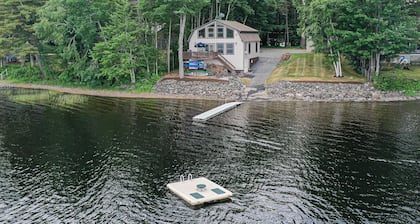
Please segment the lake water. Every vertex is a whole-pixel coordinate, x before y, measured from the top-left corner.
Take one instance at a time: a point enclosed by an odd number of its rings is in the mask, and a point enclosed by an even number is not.
[[[77,96],[38,90],[0,89],[0,223],[371,223],[420,223],[420,102],[376,103],[248,102],[229,112],[202,124],[193,123],[193,116],[222,103],[214,101],[184,100],[126,99]],[[234,195],[231,201],[193,209],[167,190],[165,184],[179,180],[180,175],[191,174],[195,177],[204,176],[232,191]]]

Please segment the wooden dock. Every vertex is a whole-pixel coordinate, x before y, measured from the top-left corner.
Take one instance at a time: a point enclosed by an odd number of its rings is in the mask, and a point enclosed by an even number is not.
[[[243,103],[241,102],[230,102],[217,107],[205,112],[200,114],[193,117],[193,121],[197,121],[202,122],[207,121],[207,120],[225,112],[234,108]]]
[[[193,179],[189,179],[189,180],[172,183],[167,184],[167,186],[171,192],[172,192],[192,206],[202,205],[210,203],[213,203],[230,199],[232,196],[232,192],[231,192],[217,184],[203,177]]]

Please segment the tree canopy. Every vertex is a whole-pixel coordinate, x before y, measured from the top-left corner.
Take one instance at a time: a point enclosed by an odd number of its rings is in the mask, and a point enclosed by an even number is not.
[[[380,71],[380,60],[392,57],[401,52],[408,51],[411,43],[417,43],[419,38],[418,2],[414,0],[251,0],[169,0],[165,1],[153,0],[43,0],[39,1],[21,0],[1,0],[0,5],[0,67],[4,66],[10,56],[16,57],[22,66],[39,66],[38,78],[57,80],[89,85],[120,85],[141,83],[157,74],[179,68],[182,78],[182,54],[187,38],[193,29],[216,18],[238,21],[260,30],[263,45],[272,46],[305,46],[305,37],[313,40],[318,51],[330,55],[335,67],[339,70],[340,58],[345,57],[356,68],[369,79]],[[178,34],[178,40],[172,37]]]

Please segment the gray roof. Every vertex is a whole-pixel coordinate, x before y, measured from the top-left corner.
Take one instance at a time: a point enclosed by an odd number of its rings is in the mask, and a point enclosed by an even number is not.
[[[239,33],[240,37],[243,42],[257,42],[261,41],[261,39],[258,33]]]
[[[246,25],[238,22],[237,21],[221,20],[216,20],[216,21],[232,28],[242,33],[243,32],[258,33],[258,30],[257,30]]]
[[[196,29],[200,29],[207,26],[212,23],[216,22],[224,25],[239,32],[240,37],[243,42],[258,42],[262,40],[259,36],[259,31],[246,25],[236,21],[222,20],[213,20],[201,26],[196,28]],[[189,40],[191,37],[190,35]]]
[[[237,21],[221,20],[216,20],[216,22],[220,23],[226,26],[238,31],[240,36],[241,40],[245,42],[257,42],[261,41],[261,38],[259,37],[258,30],[257,30],[246,25],[238,22]]]

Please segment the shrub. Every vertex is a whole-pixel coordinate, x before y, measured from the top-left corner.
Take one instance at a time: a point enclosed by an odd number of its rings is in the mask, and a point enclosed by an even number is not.
[[[2,70],[7,69],[8,72],[7,79],[14,79],[31,82],[32,81],[36,81],[41,80],[41,73],[39,68],[37,67],[26,66],[14,65],[8,65]]]
[[[402,78],[394,76],[380,75],[382,76],[375,76],[373,81],[376,88],[377,88],[384,91],[400,91],[404,92],[404,94],[409,96],[413,96],[419,93],[420,91],[420,82],[417,80],[405,78]]]

